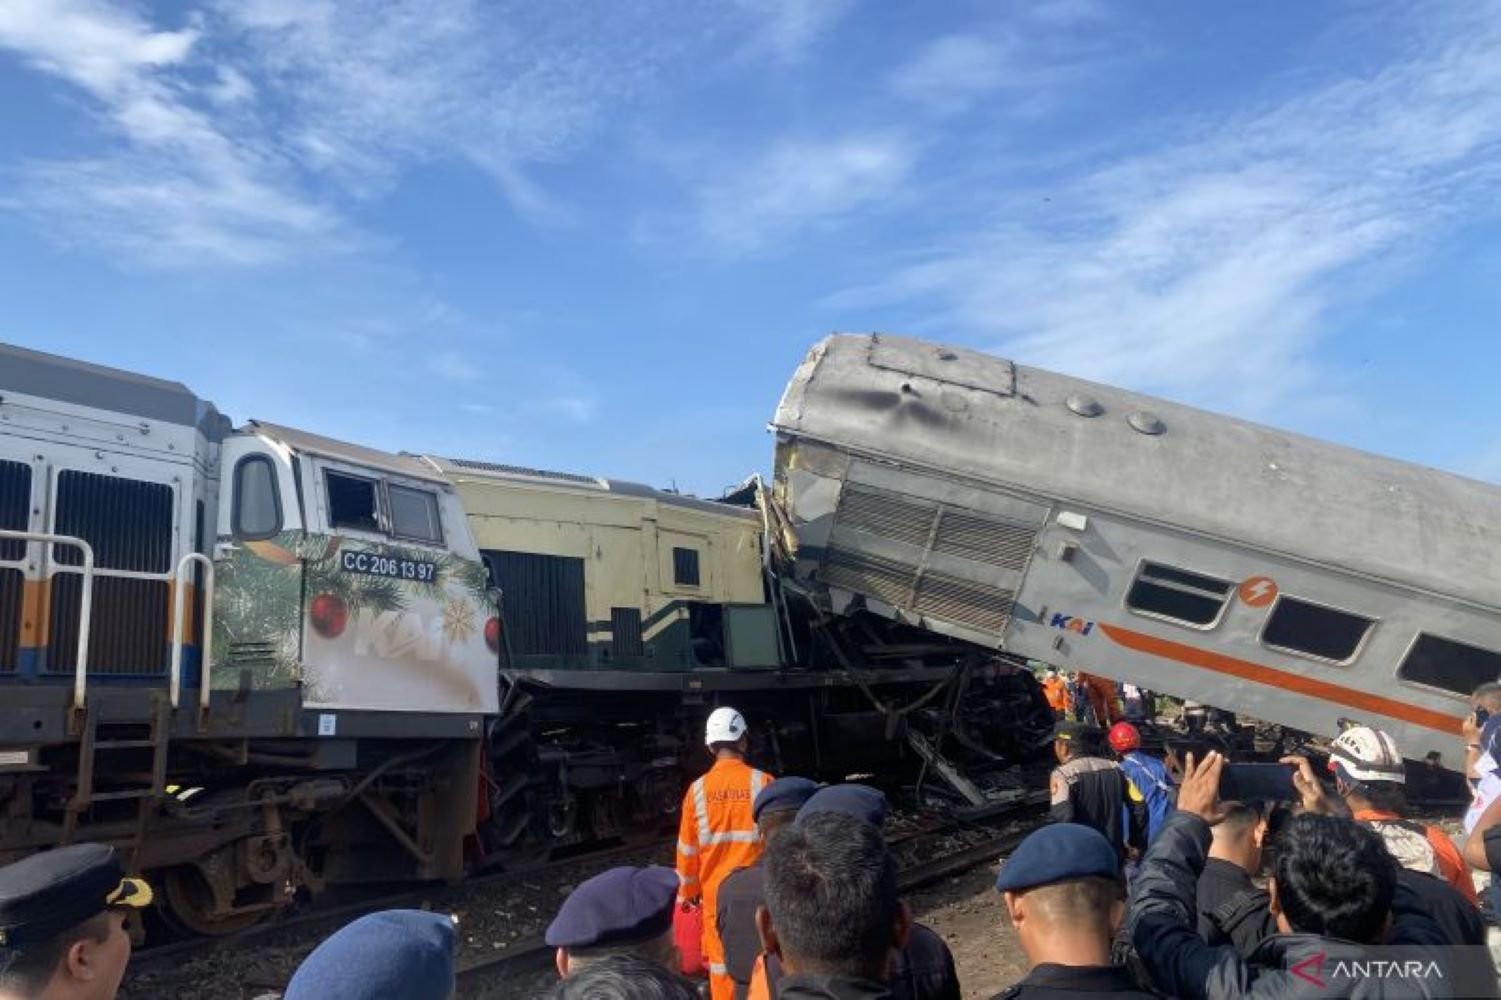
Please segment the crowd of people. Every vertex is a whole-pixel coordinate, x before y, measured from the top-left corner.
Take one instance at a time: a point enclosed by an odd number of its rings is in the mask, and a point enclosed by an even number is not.
[[[1467,769],[1475,793],[1462,852],[1444,832],[1408,816],[1405,760],[1390,734],[1369,727],[1349,726],[1333,743],[1325,778],[1303,757],[1283,758],[1290,794],[1259,801],[1221,798],[1227,760],[1220,751],[1189,752],[1171,768],[1144,749],[1140,730],[1127,720],[1102,728],[1063,714],[1055,731],[1050,823],[1031,833],[1002,864],[996,886],[1030,971],[995,998],[1121,997],[1496,996],[1496,964],[1485,943],[1498,909],[1477,896],[1471,869],[1501,872],[1501,683],[1478,689],[1463,727]],[[685,794],[675,867],[620,867],[596,875],[570,892],[546,931],[558,978],[543,996],[565,1000],[751,1000],[827,998],[958,1000],[962,992],[954,958],[942,937],[916,921],[898,889],[895,864],[882,832],[888,801],[875,787],[772,776],[749,765],[747,724],[734,709],[718,708],[709,718],[704,739],[715,763]],[[125,874],[110,847],[81,844],[40,853],[0,870],[0,998],[114,998],[131,953],[125,915],[151,902],[150,886]],[[298,968],[285,993],[286,1000],[448,997],[454,989],[457,933],[451,917],[399,910],[369,914],[326,939]]]

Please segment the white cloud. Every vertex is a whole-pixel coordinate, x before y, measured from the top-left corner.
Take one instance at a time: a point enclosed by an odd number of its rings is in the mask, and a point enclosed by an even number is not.
[[[428,359],[427,364],[428,370],[442,378],[457,382],[474,382],[484,377],[484,371],[478,364],[468,357],[456,351],[443,351]]]
[[[703,171],[714,179],[703,183],[697,193],[697,225],[704,236],[719,248],[731,252],[752,252],[764,247],[770,240],[803,227],[826,224],[894,195],[914,164],[913,144],[897,133],[869,133],[827,138],[783,139],[758,157],[727,172]]]
[[[1501,25],[1493,15],[1449,20],[1445,32],[1415,37],[1400,57],[1376,74],[1315,84],[1289,99],[1212,122],[1179,121],[1158,132],[1153,148],[1071,176],[1063,172],[1030,198],[1008,186],[1002,199],[976,205],[974,227],[948,232],[885,280],[830,298],[836,306],[914,303],[933,310],[928,327],[1048,367],[1264,416],[1305,393],[1332,391],[1310,352],[1325,328],[1331,307],[1358,294],[1373,270],[1395,266],[1443,224],[1472,211],[1494,212],[1501,132]]]
[[[757,21],[743,52],[749,56],[772,56],[784,62],[794,62],[804,57],[814,45],[846,16],[853,6],[853,0],[736,0],[739,7]]]
[[[956,34],[942,37],[926,45],[913,59],[892,74],[891,87],[899,96],[944,110],[961,110],[976,98],[1005,84],[1009,78],[1011,54],[1001,42],[975,35]]]
[[[594,397],[585,395],[561,395],[538,401],[537,408],[543,412],[556,415],[571,422],[580,424],[592,421],[598,408],[598,401]]]

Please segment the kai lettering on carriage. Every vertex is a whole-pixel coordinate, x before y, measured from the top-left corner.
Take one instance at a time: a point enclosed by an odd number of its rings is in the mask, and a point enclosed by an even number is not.
[[[1049,627],[1085,636],[1090,635],[1096,625],[1095,621],[1076,616],[1060,613],[1054,613],[1049,622]]]

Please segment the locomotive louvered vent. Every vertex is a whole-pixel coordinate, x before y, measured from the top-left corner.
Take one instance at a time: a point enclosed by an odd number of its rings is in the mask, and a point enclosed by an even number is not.
[[[970,515],[950,509],[944,511],[933,547],[935,551],[1010,569],[1020,570],[1024,568],[1031,554],[1037,533],[1037,527]]]
[[[931,533],[933,520],[938,508],[932,505],[924,505],[897,498],[890,494],[866,490],[850,484],[846,489],[839,508],[837,520],[840,526],[920,547],[926,547]]]
[[[843,549],[836,549],[829,552],[824,568],[823,579],[826,584],[877,598],[895,606],[905,606],[911,597],[914,568],[901,562]]]
[[[1014,598],[1012,591],[1000,588],[952,578],[929,572],[924,574],[919,585],[915,608],[919,614],[967,625],[984,632],[997,633],[1003,630],[1009,618]]]
[[[19,566],[0,567],[0,672],[12,672],[18,668],[22,621],[22,606],[24,591],[24,572]],[[31,470],[25,463],[0,460],[0,529],[23,531],[28,527],[30,506]],[[0,560],[19,561],[25,558],[26,543],[21,541],[0,541]]]
[[[174,493],[169,485],[69,470],[59,474],[55,516],[56,532],[85,539],[93,549],[96,558],[88,662],[90,673],[155,675],[165,672],[169,653],[170,589],[166,579],[147,579],[143,575],[170,572],[174,521]],[[48,671],[71,672],[77,647],[83,581],[78,573],[58,572],[53,574]],[[55,562],[61,566],[80,566],[82,554],[74,547],[55,546]]]
[[[251,668],[257,666],[270,666],[276,664],[278,649],[276,643],[269,641],[237,641],[228,643],[227,658],[228,663],[237,668]]]
[[[450,458],[449,463],[457,468],[501,474],[522,476],[599,487],[599,481],[595,478],[581,475],[489,462]]]

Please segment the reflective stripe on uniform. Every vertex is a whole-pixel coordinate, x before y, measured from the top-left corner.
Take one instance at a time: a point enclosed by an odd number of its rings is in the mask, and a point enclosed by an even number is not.
[[[697,876],[685,876],[680,870],[677,874],[681,885],[684,886],[695,883],[699,881]]]
[[[700,842],[701,846],[708,843],[711,831],[704,778],[702,777],[695,781],[692,787],[692,792]]]
[[[742,843],[756,843],[761,839],[758,831],[726,831],[709,835],[704,842],[707,845],[712,845],[735,842]]]
[[[685,856],[695,856],[699,853],[697,848],[678,839],[677,844],[677,849],[679,853]]]
[[[708,968],[711,975],[728,975],[728,970],[726,965],[719,963],[709,962]]]
[[[767,775],[759,770],[752,769],[750,781],[750,790],[751,802],[753,803],[766,783]]]

